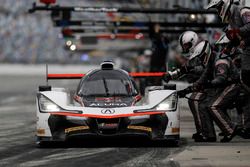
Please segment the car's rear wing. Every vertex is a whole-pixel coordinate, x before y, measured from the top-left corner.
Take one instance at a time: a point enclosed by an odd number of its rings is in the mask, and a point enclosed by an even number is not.
[[[47,80],[51,80],[66,79],[80,79],[86,75],[84,74],[56,74],[50,73],[52,74],[47,74]],[[152,78],[158,77],[158,78],[162,77],[167,73],[163,72],[133,72],[128,74],[130,75],[130,76],[134,78],[149,78],[154,77]]]

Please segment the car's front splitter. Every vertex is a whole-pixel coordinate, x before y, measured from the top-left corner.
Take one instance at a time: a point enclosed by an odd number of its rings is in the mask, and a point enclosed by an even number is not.
[[[137,121],[132,121],[128,118],[124,118],[113,120],[110,119],[106,120],[93,119],[91,118],[81,122],[78,121],[78,123],[67,120],[67,117],[63,116],[59,116],[51,115],[49,118],[48,122],[52,135],[53,140],[65,140],[72,136],[132,136],[137,135],[150,137],[148,138],[153,139],[165,139],[164,133],[167,127],[168,121],[167,117],[160,115],[153,115],[146,119],[142,122],[134,124]]]

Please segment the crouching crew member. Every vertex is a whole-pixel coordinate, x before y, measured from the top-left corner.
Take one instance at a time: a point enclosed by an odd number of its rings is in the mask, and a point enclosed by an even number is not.
[[[204,65],[205,69],[198,81],[194,83],[191,89],[198,91],[205,90],[206,94],[205,100],[201,104],[200,102],[199,108],[202,126],[203,141],[211,142],[216,141],[216,134],[214,129],[213,120],[225,135],[221,142],[227,142],[231,141],[234,136],[238,134],[239,128],[233,124],[227,113],[227,108],[235,101],[235,97],[239,94],[240,90],[240,85],[236,82],[239,82],[239,76],[237,70],[233,64],[230,58],[221,58],[217,56],[213,53],[212,49],[208,41],[203,41],[195,47],[193,55],[189,58],[191,63],[195,58],[199,58],[203,65]],[[180,90],[179,94],[184,94]]]
[[[246,98],[246,103],[243,110],[244,114],[244,128],[242,132],[242,136],[245,138],[250,138],[250,76],[250,22],[250,8],[248,7],[243,6],[234,3],[234,0],[212,0],[207,7],[207,9],[212,8],[218,9],[217,10],[219,15],[224,23],[229,23],[229,28],[226,32],[227,36],[230,40],[236,47],[243,43],[246,45],[243,49],[243,53],[241,55],[241,80],[247,94]]]

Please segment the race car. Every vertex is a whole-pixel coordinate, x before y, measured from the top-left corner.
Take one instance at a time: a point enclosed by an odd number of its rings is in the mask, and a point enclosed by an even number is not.
[[[36,133],[38,146],[42,146],[46,143],[60,141],[66,141],[72,137],[78,136],[93,137],[104,137],[108,136],[110,137],[117,136],[122,137],[123,135],[130,136],[144,136],[153,140],[174,141],[176,145],[179,143],[179,133],[180,129],[179,118],[178,99],[176,91],[176,85],[155,86],[148,87],[145,91],[145,96],[141,97],[136,85],[130,74],[123,70],[114,68],[114,64],[110,61],[101,63],[101,68],[93,70],[84,75],[80,75],[81,79],[74,95],[68,90],[64,88],[60,88],[49,86],[39,86],[39,90],[36,97],[37,111],[37,131]],[[72,74],[59,75],[48,74],[48,79],[75,79],[79,76]]]

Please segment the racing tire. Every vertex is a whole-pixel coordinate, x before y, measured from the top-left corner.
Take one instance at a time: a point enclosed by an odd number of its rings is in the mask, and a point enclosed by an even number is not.
[[[47,148],[50,144],[50,142],[46,141],[37,141],[36,143],[36,147],[39,148]]]
[[[64,144],[66,143],[59,141],[37,141],[36,143],[36,147],[39,148],[59,148],[64,147]]]
[[[169,147],[179,147],[180,145],[180,140],[164,140],[163,143],[164,146]]]
[[[173,143],[174,148],[175,147],[179,147],[180,145],[180,140],[174,140],[172,141]]]

